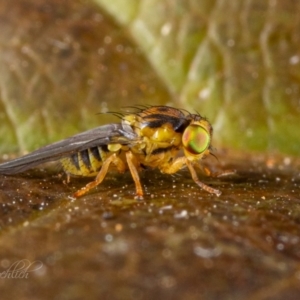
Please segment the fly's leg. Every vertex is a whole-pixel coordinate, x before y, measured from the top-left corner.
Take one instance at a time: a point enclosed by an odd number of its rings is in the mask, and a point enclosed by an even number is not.
[[[63,184],[69,184],[71,180],[71,178],[70,174],[66,173],[65,172],[66,177],[67,178],[63,180]]]
[[[182,169],[185,164],[186,166],[186,160],[188,160],[184,157],[180,157],[176,159],[171,163],[163,165],[160,169],[162,173],[170,174],[174,174],[175,173],[181,169]]]
[[[221,191],[213,188],[205,184],[199,180],[196,172],[193,166],[190,161],[186,160],[186,164],[188,167],[191,174],[192,178],[196,184],[202,188],[204,190],[210,193],[212,193],[219,197],[221,195]]]
[[[138,172],[133,162],[133,156],[131,152],[129,151],[127,152],[126,153],[126,158],[129,169],[133,179],[135,183],[136,189],[136,194],[135,198],[141,200],[143,199],[143,191],[140,180]]]
[[[218,172],[212,175],[219,178],[220,177],[235,175],[236,173],[236,171],[234,170],[232,170],[228,169],[230,170],[226,170],[224,171]]]
[[[98,174],[97,175],[95,180],[89,183],[85,186],[76,192],[74,193],[74,197],[79,197],[85,194],[90,190],[100,184],[104,179],[108,171],[110,164],[113,163],[117,168],[119,172],[124,172],[126,168],[125,165],[121,159],[115,154],[113,154],[103,162],[102,166]]]
[[[203,167],[198,164],[196,166],[200,168],[207,176],[218,178],[220,177],[233,175],[237,173],[236,172],[235,170],[228,170],[217,172],[211,172],[207,167]]]
[[[179,170],[185,165],[188,167],[191,174],[192,178],[196,184],[202,188],[204,190],[215,195],[220,196],[222,192],[209,186],[205,184],[199,180],[196,172],[191,162],[185,157],[180,157],[170,164],[166,165],[160,170],[164,173],[171,174],[175,173]]]

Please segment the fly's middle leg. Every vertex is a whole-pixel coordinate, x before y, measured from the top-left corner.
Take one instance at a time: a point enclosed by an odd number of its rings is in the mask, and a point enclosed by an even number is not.
[[[103,163],[101,168],[94,181],[91,182],[76,192],[74,193],[74,197],[79,197],[85,194],[90,190],[100,184],[104,179],[108,171],[110,164],[112,163],[117,167],[118,171],[122,173],[125,171],[126,167],[124,163],[117,155],[118,154],[112,154],[111,156],[106,159]]]

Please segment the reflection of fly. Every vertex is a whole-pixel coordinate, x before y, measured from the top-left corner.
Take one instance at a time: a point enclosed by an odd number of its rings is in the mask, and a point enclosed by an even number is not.
[[[124,172],[128,167],[130,171],[136,186],[136,197],[143,198],[143,191],[140,181],[138,171],[144,168],[157,168],[163,173],[172,174],[187,166],[195,183],[208,192],[219,196],[221,192],[199,181],[194,168],[205,155],[209,154],[211,146],[212,128],[209,122],[198,114],[186,114],[181,110],[166,106],[153,106],[139,109],[136,113],[122,115],[121,123],[105,125],[73,136],[66,139],[41,148],[27,155],[5,163],[0,164],[0,174],[10,175],[22,172],[45,162],[59,160],[68,176],[96,176],[95,180],[89,183],[74,194],[75,198],[81,196],[102,182],[106,175],[110,165],[114,165],[119,172]],[[183,150],[183,156],[178,156],[179,150]]]

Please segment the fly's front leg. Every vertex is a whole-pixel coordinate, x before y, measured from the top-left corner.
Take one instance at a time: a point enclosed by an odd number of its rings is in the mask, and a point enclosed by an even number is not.
[[[185,165],[188,167],[191,174],[192,178],[196,184],[202,188],[204,190],[210,193],[212,193],[218,196],[220,196],[222,192],[209,186],[205,184],[199,180],[196,172],[191,162],[185,157],[181,157],[179,158],[178,158],[170,164],[165,165],[161,170],[164,173],[171,174],[175,173],[179,170]]]
[[[190,171],[192,178],[198,186],[199,186],[206,191],[210,193],[212,193],[219,197],[221,195],[221,191],[213,188],[205,184],[199,180],[196,172],[191,162],[187,160],[187,162],[186,163]]]
[[[93,188],[100,184],[104,179],[108,171],[110,164],[113,163],[117,168],[119,172],[124,172],[126,168],[126,167],[123,161],[118,157],[116,153],[114,154],[113,154],[104,161],[100,170],[96,177],[96,179],[85,186],[76,192],[74,193],[74,197],[79,197],[83,195]]]
[[[135,183],[136,189],[136,197],[134,198],[142,200],[143,198],[143,191],[140,180],[138,172],[135,165],[134,164],[133,159],[133,155],[130,150],[127,152],[126,153],[126,158],[129,169],[133,179]]]
[[[187,161],[186,157],[180,157],[176,159],[171,163],[166,164],[160,167],[161,172],[164,173],[169,174],[173,174],[175,173],[184,167],[185,164],[186,166],[186,161]]]

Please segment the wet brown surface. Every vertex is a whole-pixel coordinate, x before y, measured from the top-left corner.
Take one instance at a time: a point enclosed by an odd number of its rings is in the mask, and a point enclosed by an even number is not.
[[[206,183],[222,190],[222,195],[218,198],[199,189],[192,181],[187,171],[183,171],[172,177],[149,171],[144,172],[142,178],[146,193],[145,201],[134,200],[134,185],[128,173],[124,175],[112,174],[92,193],[75,201],[68,198],[71,193],[85,184],[86,180],[77,180],[66,186],[55,173],[37,170],[17,177],[1,177],[1,215],[2,227],[0,243],[1,290],[10,298],[35,299],[36,295],[44,299],[129,299],[133,298],[142,299],[230,299],[296,299],[300,291],[300,236],[300,192],[299,161],[286,157],[254,155],[248,156],[224,152],[218,155],[220,163],[210,157],[207,161],[215,172],[224,169],[235,169],[237,174],[222,178],[200,178]],[[28,279],[8,279],[7,271],[13,263],[25,259],[31,262],[37,261],[31,268],[37,268],[38,262],[43,266],[36,271],[28,272]],[[17,283],[18,289],[13,288]]]

